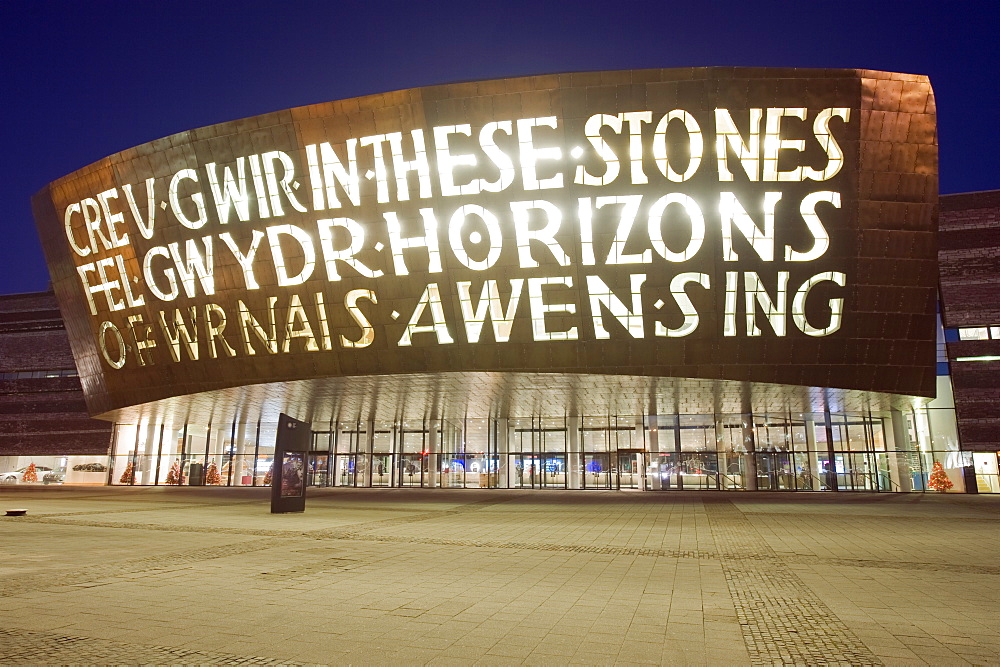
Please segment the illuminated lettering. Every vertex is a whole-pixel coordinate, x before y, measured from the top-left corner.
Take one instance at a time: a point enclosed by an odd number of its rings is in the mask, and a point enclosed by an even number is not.
[[[282,343],[282,353],[289,353],[292,340],[296,338],[303,338],[305,351],[318,351],[319,347],[307,314],[298,295],[294,293],[290,300],[284,331],[284,339]]]
[[[358,305],[358,301],[363,298],[377,304],[376,294],[372,290],[360,289],[355,289],[348,292],[345,297],[345,305],[347,312],[361,329],[361,337],[356,340],[349,339],[341,334],[339,338],[342,347],[355,349],[367,347],[375,341],[375,331],[370,322]]]
[[[329,281],[339,281],[341,277],[336,266],[337,261],[343,262],[363,276],[370,278],[378,278],[384,274],[380,269],[371,269],[354,256],[364,247],[365,235],[364,227],[350,218],[335,218],[333,219],[322,219],[317,221],[321,249],[324,259],[324,263]],[[350,243],[347,247],[340,250],[333,250],[333,236],[335,226],[344,229],[350,237]]]
[[[733,181],[733,175],[728,166],[728,150],[731,149],[736,155],[743,169],[750,181],[759,181],[760,125],[762,117],[762,108],[751,108],[749,112],[749,127],[748,140],[744,141],[731,116],[727,109],[715,109],[716,131],[716,149],[719,180],[724,182]]]
[[[275,308],[277,297],[268,297],[268,329],[265,329],[258,319],[252,314],[246,304],[241,299],[237,302],[243,342],[246,355],[255,355],[256,351],[251,342],[251,331],[256,339],[265,345],[265,349],[272,354],[278,353]]]
[[[704,139],[699,125],[694,117],[685,110],[672,110],[663,116],[658,123],[654,131],[652,146],[654,161],[661,173],[671,182],[683,182],[689,180],[697,171],[702,161],[704,150]],[[676,172],[669,162],[666,135],[669,122],[676,119],[683,122],[688,135],[689,160],[688,165],[683,174]]]
[[[466,184],[460,186],[455,184],[454,177],[454,170],[458,167],[474,167],[478,163],[475,154],[454,154],[450,152],[448,135],[457,134],[471,137],[471,127],[468,123],[459,125],[439,126],[433,127],[433,133],[436,150],[437,164],[442,196],[472,195],[480,193],[479,180],[473,180]]]
[[[545,160],[561,160],[562,156],[561,148],[557,146],[542,148],[535,147],[531,128],[538,127],[549,127],[553,129],[558,129],[558,121],[556,117],[551,117],[519,119],[516,121],[521,172],[524,190],[532,190],[558,188],[563,187],[563,174],[559,173],[547,179],[538,179],[536,169],[538,162]]]
[[[652,123],[652,114],[651,111],[631,112],[619,114],[623,121],[629,126],[629,155],[631,184],[648,184],[648,179],[643,169],[642,123]]]
[[[228,231],[219,235],[219,237],[231,251],[242,271],[245,287],[249,290],[254,290],[259,288],[259,284],[256,280],[253,269],[253,264],[261,241],[264,237],[264,233],[258,230],[253,230],[252,233],[250,246],[245,254],[240,250],[236,242]]]
[[[592,275],[586,276],[587,285],[595,335],[598,340],[611,338],[603,324],[603,316],[602,305],[622,325],[633,338],[644,338],[643,317],[641,299],[641,287],[647,278],[646,274],[631,274],[630,282],[632,306],[631,310],[620,300],[600,277]]]
[[[215,291],[212,236],[206,236],[201,239],[204,246],[204,255],[199,251],[196,239],[190,239],[185,242],[185,256],[181,256],[178,242],[168,244],[168,248],[177,270],[177,274],[184,289],[185,294],[189,297],[195,296],[197,292],[195,281],[197,279],[205,295],[213,295]]]
[[[528,278],[529,307],[531,311],[533,339],[537,341],[572,340],[578,340],[578,330],[576,326],[571,326],[567,329],[556,331],[549,331],[546,322],[546,315],[550,313],[565,313],[571,315],[576,313],[576,304],[553,304],[544,302],[543,287],[557,285],[572,288],[573,284],[573,277]]]
[[[607,205],[622,205],[621,214],[615,236],[606,259],[606,265],[651,263],[652,259],[652,252],[649,248],[640,253],[626,253],[625,248],[636,218],[642,198],[641,194],[615,197],[597,197],[596,202],[596,208],[600,209]]]
[[[662,337],[683,337],[691,334],[697,329],[699,322],[699,315],[686,291],[686,286],[691,283],[695,283],[706,289],[710,289],[710,276],[703,273],[685,272],[676,275],[672,278],[669,287],[671,295],[678,306],[684,319],[680,326],[674,329],[668,329],[658,320],[654,325],[654,335]],[[735,320],[733,327],[733,335],[735,334]],[[734,300],[733,310],[735,310],[735,298]],[[735,311],[732,316],[735,319]]]
[[[118,192],[116,187],[97,194],[97,199],[103,213],[103,219],[110,235],[110,242],[113,247],[121,247],[129,244],[129,238],[127,233],[119,237],[116,229],[116,225],[124,225],[124,215],[120,212],[112,212],[110,209],[110,204],[109,200],[118,198]]]
[[[809,279],[797,290],[793,300],[792,309],[793,321],[797,328],[807,335],[815,337],[827,336],[839,330],[842,323],[844,298],[840,297],[829,299],[830,317],[828,325],[822,328],[813,327],[806,318],[806,301],[811,290],[819,283],[829,281],[841,287],[846,287],[846,275],[840,272],[824,272],[813,276]]]
[[[605,165],[605,173],[600,176],[592,176],[583,165],[577,166],[574,183],[592,186],[601,186],[610,184],[618,177],[620,170],[620,164],[617,156],[609,144],[600,134],[601,128],[606,126],[611,128],[614,132],[620,134],[623,128],[622,118],[616,115],[596,114],[587,119],[584,128],[586,138]]]
[[[454,342],[447,327],[439,288],[437,283],[430,283],[425,288],[408,322],[405,330],[398,343],[399,346],[412,346],[412,335],[419,333],[434,333],[438,344],[449,344]],[[423,325],[418,324],[424,313],[429,308],[432,320],[431,324]]]
[[[473,307],[471,293],[471,282],[463,281],[456,283],[457,289],[468,341],[472,343],[477,343],[488,315],[492,322],[495,342],[509,341],[524,281],[523,279],[511,279],[511,294],[506,311],[503,308],[496,280],[486,280],[481,291],[479,303]]]
[[[739,257],[733,248],[733,225],[742,234],[763,261],[772,262],[774,258],[775,206],[782,196],[781,192],[765,192],[763,201],[764,215],[764,229],[758,227],[732,192],[721,192],[719,209],[722,221],[723,249],[723,261],[738,261]]]
[[[228,224],[231,209],[235,209],[239,221],[245,222],[250,219],[249,200],[246,179],[246,160],[243,156],[236,159],[237,176],[234,178],[231,168],[227,166],[222,169],[222,184],[220,188],[216,162],[206,163],[205,168],[216,209],[218,219],[221,224]]]
[[[844,163],[844,154],[838,142],[830,129],[830,122],[834,116],[842,119],[844,123],[848,123],[850,116],[850,108],[826,108],[819,113],[814,121],[814,135],[827,154],[828,160],[827,164],[823,170],[817,170],[807,166],[803,166],[803,178],[819,181],[829,180],[839,173]]]
[[[502,238],[499,222],[495,215],[482,206],[470,204],[459,207],[449,222],[449,241],[454,255],[460,263],[470,269],[480,271],[489,269],[496,263],[500,256],[502,248]],[[465,222],[470,215],[474,215],[480,218],[487,232],[489,247],[486,257],[482,260],[473,260],[466,251],[464,245],[464,237],[461,232]],[[481,235],[475,230],[469,238],[475,244],[481,242]]]
[[[648,216],[648,234],[653,248],[661,257],[671,262],[683,262],[692,259],[700,249],[705,239],[705,222],[701,209],[691,197],[681,193],[671,193],[659,198],[650,208]],[[671,204],[679,205],[684,210],[689,222],[691,231],[689,243],[683,251],[678,253],[669,249],[664,242],[661,230],[664,216]]]
[[[535,268],[539,266],[538,262],[532,256],[530,241],[538,241],[546,247],[560,266],[566,266],[570,264],[570,260],[555,239],[555,235],[559,230],[561,223],[562,215],[559,209],[552,203],[542,200],[511,202],[510,206],[513,216],[518,255],[521,268]],[[529,211],[534,209],[541,210],[545,221],[543,228],[532,230],[528,228],[531,218]]]
[[[225,310],[219,305],[212,303],[205,304],[205,320],[206,334],[205,338],[208,344],[209,354],[212,359],[218,358],[217,341],[221,343],[223,351],[227,357],[235,357],[236,351],[228,342],[223,334],[226,327],[227,317]]]
[[[830,246],[830,238],[822,222],[815,211],[818,202],[828,202],[836,208],[841,208],[841,197],[839,192],[821,191],[805,196],[800,205],[800,213],[814,239],[814,243],[811,249],[805,252],[798,252],[789,246],[785,246],[785,260],[802,262],[815,260],[822,256]]]
[[[744,272],[744,292],[746,312],[746,332],[748,336],[761,336],[761,331],[756,322],[757,309],[755,303],[759,304],[772,329],[777,336],[782,337],[786,335],[787,289],[789,278],[789,271],[778,271],[777,276],[776,298],[772,300],[756,272]]]
[[[423,247],[427,249],[429,265],[428,273],[437,273],[442,271],[437,232],[438,224],[432,208],[421,208],[419,212],[422,218],[424,235],[418,236],[403,238],[401,225],[395,212],[389,212],[383,213],[387,226],[395,274],[401,276],[410,274],[402,255],[404,250]]]
[[[337,184],[341,187],[351,204],[355,206],[360,206],[360,182],[357,161],[357,139],[351,138],[346,141],[347,168],[334,150],[330,143],[326,142],[306,146],[306,153],[313,194],[313,210],[322,210],[330,208],[339,208],[343,205],[337,194]]]
[[[316,257],[315,251],[311,237],[304,230],[294,225],[287,224],[270,226],[266,228],[267,235],[275,270],[278,285],[282,287],[300,285],[310,278],[314,270]],[[302,256],[302,267],[296,275],[291,275],[286,260],[281,241],[282,236],[293,239],[298,247],[294,254]]]
[[[151,239],[155,225],[155,217],[157,208],[155,197],[155,178],[151,177],[145,180],[147,199],[147,212],[145,221],[144,221],[136,203],[131,184],[127,184],[123,186],[124,193],[134,219],[141,236],[145,239]]]
[[[196,207],[197,217],[189,218],[182,209],[180,199],[180,183],[185,180],[197,183],[199,179],[196,169],[183,169],[174,174],[169,184],[168,197],[172,211],[179,222],[186,227],[193,230],[201,228],[207,221],[207,213],[204,201],[204,197],[200,190],[194,192],[189,197]]]
[[[397,132],[387,134],[392,155],[394,173],[396,178],[397,196],[397,201],[406,201],[410,199],[407,178],[408,172],[416,172],[418,177],[419,191],[418,198],[428,198],[432,195],[431,185],[430,168],[422,129],[415,129],[410,132],[414,153],[414,159],[409,161],[405,160],[402,153],[401,133]]]
[[[197,306],[191,306],[189,309],[190,327],[184,317],[183,309],[179,308],[174,310],[171,322],[168,324],[164,311],[159,311],[159,321],[161,330],[168,343],[168,349],[174,362],[180,362],[182,346],[191,360],[198,361],[200,350],[197,332]]]

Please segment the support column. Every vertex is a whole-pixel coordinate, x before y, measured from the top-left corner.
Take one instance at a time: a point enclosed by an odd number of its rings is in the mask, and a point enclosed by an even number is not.
[[[913,491],[913,479],[909,463],[909,454],[911,450],[905,418],[901,411],[894,409],[890,411],[891,430],[893,442],[893,450],[888,457],[889,461],[891,479],[899,486],[898,490],[908,492]]]
[[[584,473],[583,456],[581,452],[580,432],[581,420],[579,416],[566,417],[567,439],[567,480],[569,489],[583,489],[583,477]]]
[[[662,473],[660,463],[660,442],[657,415],[653,414],[648,416],[648,450],[651,462],[650,490],[662,490]]]
[[[141,485],[151,485],[156,483],[155,476],[157,465],[159,427],[154,423],[151,422],[146,424],[143,430],[144,434],[140,465],[141,474],[136,476],[137,483]],[[174,462],[166,461],[162,463],[168,471],[170,466]]]
[[[812,481],[811,486],[813,491],[818,491],[822,490],[822,486],[820,458],[821,452],[817,451],[817,444],[815,434],[815,420],[811,418],[806,418],[805,422],[807,451],[809,452],[809,458],[811,477]]]
[[[427,429],[427,440],[425,444],[428,459],[427,464],[427,475],[425,481],[425,486],[429,488],[436,488],[440,486],[440,471],[441,467],[440,456],[440,419],[431,419],[428,424]]]
[[[742,444],[746,451],[743,455],[745,476],[744,484],[747,491],[754,491],[758,490],[756,451],[754,424],[754,416],[752,412],[750,413],[745,413],[741,415],[741,426]]]

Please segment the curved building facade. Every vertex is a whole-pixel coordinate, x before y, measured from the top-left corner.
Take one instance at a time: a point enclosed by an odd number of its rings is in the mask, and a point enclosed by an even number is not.
[[[307,106],[185,132],[113,155],[50,184],[33,199],[35,214],[91,415],[117,422],[110,483],[265,483],[279,412],[313,423],[313,483],[343,485],[599,488],[854,489],[897,491],[925,487],[931,462],[958,445],[935,417],[937,147],[933,93],[926,77],[860,70],[699,68],[563,74],[443,85]]]

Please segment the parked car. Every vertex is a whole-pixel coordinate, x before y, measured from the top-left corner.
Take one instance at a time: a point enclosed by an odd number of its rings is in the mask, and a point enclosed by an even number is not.
[[[61,483],[63,480],[63,475],[49,467],[35,464],[35,470],[38,482],[45,484]],[[23,476],[28,467],[28,466],[12,471],[0,473],[0,484],[9,485],[23,482]]]

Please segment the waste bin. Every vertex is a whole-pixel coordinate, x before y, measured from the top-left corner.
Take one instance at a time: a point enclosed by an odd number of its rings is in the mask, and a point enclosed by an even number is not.
[[[188,476],[188,484],[192,486],[197,486],[204,485],[204,465],[200,463],[193,463],[189,465]]]

